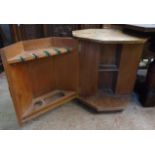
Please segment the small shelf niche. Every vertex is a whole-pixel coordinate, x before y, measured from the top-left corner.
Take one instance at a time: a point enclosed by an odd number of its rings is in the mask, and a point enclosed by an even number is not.
[[[102,91],[103,93],[108,94],[108,93],[114,95],[115,93],[115,88],[118,74],[119,70],[119,66],[121,51],[121,45],[119,44],[106,44],[101,46],[100,55],[100,60],[98,70],[98,89]]]

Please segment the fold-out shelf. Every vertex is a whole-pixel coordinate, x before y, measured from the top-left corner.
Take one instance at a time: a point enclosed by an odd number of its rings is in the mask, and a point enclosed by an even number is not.
[[[110,72],[113,71],[118,71],[118,69],[117,65],[113,64],[100,64],[99,67],[99,72],[110,71]]]
[[[49,111],[49,109],[52,109],[59,106],[63,103],[67,102],[77,97],[77,93],[73,91],[56,90],[41,96],[34,99],[33,98],[32,104],[28,109],[23,116],[23,118],[24,122],[33,117],[35,117],[47,111]]]
[[[72,48],[62,48],[52,47],[50,48],[45,48],[33,50],[30,50],[24,51],[11,58],[8,59],[8,63],[11,64],[16,63],[23,62],[31,60],[38,59],[51,56],[58,55],[70,52],[72,51]]]

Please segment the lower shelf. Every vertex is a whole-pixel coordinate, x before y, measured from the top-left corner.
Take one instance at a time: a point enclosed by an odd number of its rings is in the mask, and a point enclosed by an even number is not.
[[[77,97],[77,93],[72,91],[56,90],[54,91],[53,91],[49,93],[34,99],[32,102],[32,104],[26,112],[24,113],[23,118],[23,123],[44,113],[65,103],[68,102],[73,99]]]
[[[130,101],[130,96],[119,96],[115,95],[112,93],[110,94],[109,92],[107,93],[100,91],[94,96],[88,97],[79,97],[77,93],[77,92],[72,91],[56,90],[49,93],[34,99],[33,98],[32,104],[29,108],[24,114],[22,118],[22,122],[24,123],[44,113],[72,100],[75,99],[77,99],[81,101],[85,104],[93,108],[94,109],[98,112],[106,112],[119,111],[124,110],[125,106],[126,107]]]
[[[117,95],[105,94],[104,92],[100,91],[94,96],[88,97],[80,97],[80,100],[85,104],[94,109],[98,112],[107,112],[120,111],[124,110],[130,101],[131,100],[131,96],[129,95]]]

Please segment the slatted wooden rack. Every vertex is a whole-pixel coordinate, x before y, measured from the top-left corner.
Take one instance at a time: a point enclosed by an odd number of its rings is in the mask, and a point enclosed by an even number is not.
[[[19,42],[9,46],[2,49],[2,56],[3,62],[5,69],[8,78],[10,91],[14,104],[18,120],[20,125],[22,125],[29,120],[38,116],[48,111],[74,99],[77,98],[78,80],[78,63],[77,40],[70,38],[60,38],[55,37],[51,38],[47,38]]]

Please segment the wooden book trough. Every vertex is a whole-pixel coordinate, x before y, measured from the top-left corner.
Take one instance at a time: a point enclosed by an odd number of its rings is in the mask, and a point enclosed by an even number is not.
[[[48,38],[26,41],[16,43],[10,46],[6,47],[2,49],[2,54],[3,62],[8,79],[10,91],[13,99],[16,112],[20,125],[33,118],[52,109],[65,103],[77,97],[78,79],[78,62],[77,41],[73,39],[69,38],[60,38],[55,37],[51,38]]]

